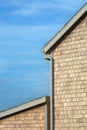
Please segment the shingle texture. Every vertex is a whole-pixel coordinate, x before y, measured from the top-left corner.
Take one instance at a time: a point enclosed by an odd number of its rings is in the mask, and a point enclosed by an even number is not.
[[[45,123],[45,119],[44,121],[45,116],[45,112],[44,109],[45,111],[44,107],[46,106],[42,105],[41,106],[37,106],[33,108],[26,110],[25,110],[22,112],[17,113],[12,115],[8,115],[10,116],[4,118],[0,120],[0,130],[44,130],[45,126],[44,127]]]
[[[59,45],[55,47],[53,51],[54,65],[54,130],[87,130],[87,12],[83,19],[82,17],[79,21],[80,22],[76,24],[78,25],[73,26],[73,28],[68,32],[66,36],[62,38]]]

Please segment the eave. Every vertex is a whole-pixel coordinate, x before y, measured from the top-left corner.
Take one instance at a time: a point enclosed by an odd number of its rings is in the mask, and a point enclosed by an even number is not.
[[[42,50],[46,55],[48,51],[63,37],[61,36],[64,36],[71,27],[87,12],[87,1],[86,4],[73,16],[69,21],[69,23],[68,21],[66,25],[65,23],[65,26],[52,38],[43,48]]]
[[[9,109],[4,111],[0,112],[0,119],[13,114],[23,111],[27,109],[29,109],[33,107],[40,106],[38,105],[44,104],[48,102],[49,102],[49,97],[45,96],[46,97],[42,97],[29,102],[15,107]]]

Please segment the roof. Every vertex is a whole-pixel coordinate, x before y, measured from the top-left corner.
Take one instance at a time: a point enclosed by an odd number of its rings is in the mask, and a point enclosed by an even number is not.
[[[10,115],[13,114],[23,111],[30,108],[35,107],[39,105],[45,104],[45,103],[49,102],[49,97],[47,96],[45,96],[34,100],[21,105],[17,106],[13,108],[11,108],[7,110],[0,112],[0,119]]]
[[[67,21],[67,25],[66,23],[65,25],[53,38],[43,47],[42,51],[46,54],[56,43],[56,42],[60,40],[61,37],[62,39],[62,35],[63,37],[65,33],[78,21],[87,11],[87,1],[84,6],[70,19],[68,23]]]

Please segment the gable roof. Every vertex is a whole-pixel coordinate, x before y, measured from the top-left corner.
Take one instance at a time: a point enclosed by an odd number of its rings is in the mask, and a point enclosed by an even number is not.
[[[49,97],[47,96],[45,96],[34,100],[21,105],[14,107],[4,111],[0,112],[0,119],[10,115],[13,114],[23,111],[27,109],[29,109],[33,107],[35,107],[42,104],[49,102]]]
[[[60,39],[72,26],[85,14],[87,10],[87,1],[86,4],[73,16],[70,20],[58,33],[45,45],[42,50],[45,54],[46,53],[55,45],[58,40],[60,40]]]

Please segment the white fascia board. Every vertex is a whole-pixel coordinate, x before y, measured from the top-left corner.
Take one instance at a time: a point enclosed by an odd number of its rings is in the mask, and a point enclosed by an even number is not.
[[[57,41],[71,28],[78,20],[79,18],[80,20],[80,18],[87,10],[87,2],[73,17],[60,31],[54,36],[42,50],[45,54],[46,53],[50,50],[50,47],[51,49],[53,45],[54,46]]]
[[[19,112],[20,112],[27,109],[40,105],[48,102],[49,101],[49,97],[45,96],[46,97],[39,98],[30,102],[17,106],[13,108],[9,109],[5,111],[0,112],[0,118],[2,118],[9,115]]]

